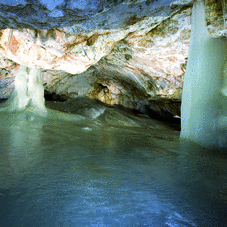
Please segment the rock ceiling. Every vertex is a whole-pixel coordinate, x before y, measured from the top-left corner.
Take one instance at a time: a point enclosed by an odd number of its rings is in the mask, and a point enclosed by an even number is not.
[[[8,98],[14,88],[14,79],[20,63],[30,67],[42,68],[45,90],[50,93],[55,93],[65,98],[73,98],[79,95],[84,95],[90,98],[96,98],[108,104],[121,104],[126,107],[138,109],[144,108],[144,104],[162,98],[167,98],[173,100],[181,100],[183,78],[187,61],[191,26],[190,21],[192,1],[150,0],[98,0],[94,1],[90,0],[83,1],[65,0],[54,1],[36,0],[0,1],[0,28],[0,98]],[[220,36],[223,31],[223,18],[221,1],[209,0],[207,4],[207,22],[210,35]]]

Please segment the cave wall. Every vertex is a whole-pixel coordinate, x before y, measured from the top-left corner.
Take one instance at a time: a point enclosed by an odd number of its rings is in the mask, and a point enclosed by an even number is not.
[[[190,19],[192,6],[191,2],[171,3],[165,6],[159,5],[155,8],[152,4],[146,1],[146,8],[143,1],[128,1],[124,18],[118,17],[122,24],[116,28],[116,24],[108,28],[103,25],[102,29],[88,30],[80,33],[74,31],[78,23],[71,26],[45,29],[23,28],[10,28],[2,29],[0,33],[0,98],[8,98],[14,89],[14,79],[20,63],[30,67],[42,68],[43,81],[46,92],[58,95],[65,99],[75,98],[79,95],[84,95],[91,99],[98,99],[107,104],[119,104],[129,108],[137,109],[143,112],[162,111],[163,114],[172,112],[172,116],[179,115],[184,76],[187,61],[189,46],[191,23]],[[207,1],[207,21],[209,33],[214,36],[219,36],[223,34],[223,23],[221,2],[213,1]],[[112,8],[100,14],[100,18],[108,13],[113,17],[119,8],[123,2],[119,2]],[[152,6],[153,11],[144,13]],[[173,101],[178,107],[172,107]],[[98,19],[98,14],[94,17]],[[131,11],[127,11],[129,7]]]

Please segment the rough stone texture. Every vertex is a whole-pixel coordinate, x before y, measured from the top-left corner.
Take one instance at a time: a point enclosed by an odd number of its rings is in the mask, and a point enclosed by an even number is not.
[[[80,95],[84,95],[91,99],[98,99],[107,104],[119,104],[129,108],[137,109],[143,112],[154,114],[161,111],[167,119],[170,112],[171,116],[179,115],[184,73],[186,67],[190,37],[190,31],[191,1],[170,1],[166,3],[159,1],[112,1],[112,5],[105,1],[90,3],[90,9],[86,11],[81,4],[79,12],[75,7],[69,5],[51,10],[52,14],[57,9],[63,13],[64,17],[51,17],[47,7],[27,5],[16,6],[18,11],[8,5],[5,9],[1,4],[4,9],[1,14],[1,18],[8,18],[5,23],[8,28],[0,30],[0,98],[8,98],[14,87],[14,79],[19,64],[23,64],[29,67],[41,67],[43,71],[44,85],[47,93],[59,95],[63,98],[68,99],[74,98]],[[219,36],[223,34],[223,18],[221,2],[210,0],[207,3],[207,20],[209,32],[214,36]],[[37,14],[33,20],[25,15],[16,20],[11,20],[15,12],[19,12],[24,7],[40,10],[46,15],[39,20],[41,14]],[[66,19],[61,27],[56,25]],[[46,25],[40,29],[42,22]]]
[[[163,1],[145,0],[82,0],[84,1],[66,0],[51,1],[49,0],[0,0],[0,28],[22,28],[45,29],[55,28],[57,27],[77,34],[85,32],[89,32],[100,29],[118,29],[135,23],[145,16],[158,14],[161,18],[173,10],[181,7],[181,5],[192,2],[189,0],[182,0],[178,1],[174,0]]]
[[[0,66],[0,99],[9,98],[9,97],[14,90],[14,80],[20,66],[11,61],[7,59],[1,59]]]

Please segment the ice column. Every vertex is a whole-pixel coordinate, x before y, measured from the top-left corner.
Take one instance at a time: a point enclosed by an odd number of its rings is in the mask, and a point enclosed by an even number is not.
[[[39,112],[45,112],[46,110],[44,102],[44,91],[42,78],[41,69],[36,68],[32,68],[30,69],[23,65],[20,65],[20,67],[18,73],[15,78],[15,91],[7,102],[2,110],[10,111],[15,110],[21,110],[27,107],[35,111],[35,110]]]
[[[39,68],[32,68],[30,71],[29,75],[28,90],[28,95],[31,101],[32,105],[33,105],[39,109],[43,109],[44,111],[45,107],[44,93],[43,82],[41,73],[41,69]]]
[[[15,91],[9,101],[12,108],[13,109],[20,109],[25,108],[28,103],[29,99],[29,98],[27,94],[27,89],[29,76],[27,71],[27,67],[23,65],[20,65],[20,67],[18,73],[15,78]]]
[[[208,33],[205,17],[205,4],[201,1],[199,1],[194,4],[192,11],[192,22],[191,35],[188,61],[184,81],[181,111],[181,140],[186,139],[198,143],[203,146],[208,147],[213,147],[224,146],[225,142],[225,137],[223,137],[223,122],[220,121],[220,116],[227,114],[227,100],[226,96],[221,93],[224,74],[224,70],[226,62],[227,42],[227,38],[212,38]]]

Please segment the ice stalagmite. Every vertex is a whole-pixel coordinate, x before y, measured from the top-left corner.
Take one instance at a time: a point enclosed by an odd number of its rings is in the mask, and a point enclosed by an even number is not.
[[[48,109],[45,106],[44,92],[43,81],[42,77],[41,68],[29,68],[21,64],[18,73],[15,78],[15,89],[9,100],[0,106],[0,112],[17,112],[22,113],[24,112],[29,114],[33,113],[40,116],[47,117],[53,120],[60,119],[72,121],[80,121],[86,118],[78,115],[74,115],[61,112],[56,110]]]
[[[33,112],[34,111],[42,113],[46,112],[46,110],[44,102],[44,91],[42,77],[40,68],[33,68],[29,69],[29,68],[21,64],[18,73],[15,78],[15,90],[8,101],[3,105],[1,110],[11,111],[18,110],[22,110],[26,108],[30,108]]]
[[[29,99],[28,94],[27,96],[28,85],[29,75],[27,71],[27,67],[23,65],[20,65],[20,67],[18,73],[15,78],[15,90],[11,97],[10,96],[9,102],[11,109],[22,109],[26,107],[28,103]]]
[[[44,90],[42,77],[41,70],[40,68],[32,68],[30,71],[29,75],[28,90],[28,95],[30,98],[32,105],[36,107],[40,110],[45,110],[45,109]]]
[[[227,121],[225,121],[227,114],[227,97],[223,94],[225,91],[222,85],[225,80],[225,70],[227,58],[227,39],[224,37],[216,38],[210,37],[206,26],[205,13],[205,4],[201,1],[199,1],[194,4],[192,11],[192,26],[188,61],[184,81],[181,111],[181,123],[182,127],[181,132],[181,141],[187,140],[195,142],[205,147],[213,148],[224,147],[227,145],[227,139],[226,135],[227,127]]]

